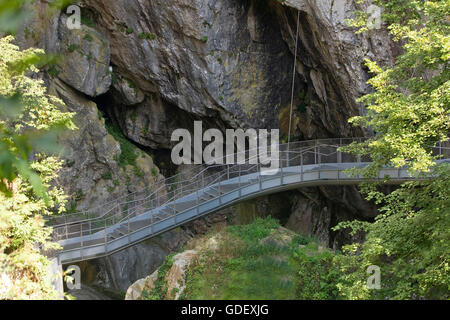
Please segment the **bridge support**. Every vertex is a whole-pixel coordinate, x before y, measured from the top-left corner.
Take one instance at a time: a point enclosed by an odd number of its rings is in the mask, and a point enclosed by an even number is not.
[[[59,299],[64,299],[63,273],[62,265],[59,259],[59,257],[55,257],[50,259],[49,259],[51,263],[48,267],[49,274],[49,278],[46,280],[48,281],[52,284],[54,288],[58,293]]]

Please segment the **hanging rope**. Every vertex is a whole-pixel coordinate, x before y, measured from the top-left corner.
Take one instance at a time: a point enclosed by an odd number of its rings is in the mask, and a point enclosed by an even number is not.
[[[300,12],[298,9],[297,21],[295,45],[294,63],[293,68],[292,82],[291,99],[289,122],[288,142],[287,153],[289,155],[290,146],[291,126],[292,122],[293,102],[294,98],[295,78],[296,67],[297,53],[298,46],[299,26],[299,22]],[[289,165],[289,157],[287,161]]]

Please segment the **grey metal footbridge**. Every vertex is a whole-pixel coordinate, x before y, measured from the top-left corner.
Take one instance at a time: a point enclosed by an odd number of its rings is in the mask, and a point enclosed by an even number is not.
[[[370,164],[370,159],[359,158],[349,154],[340,152],[338,148],[364,138],[342,138],[296,142],[279,145],[279,158],[280,168],[276,170],[264,170],[265,165],[248,163],[248,157],[246,164],[199,166],[194,166],[187,172],[162,180],[143,190],[129,194],[86,212],[51,218],[48,223],[53,226],[53,237],[63,248],[58,253],[59,264],[64,264],[102,257],[126,248],[174,228],[231,205],[253,198],[286,190],[309,186],[358,184],[364,180],[361,176],[351,176],[346,170],[352,168],[362,168]],[[414,179],[405,168],[385,167],[379,173],[378,179],[395,184]],[[433,148],[433,153],[440,156],[439,162],[450,162],[450,148],[439,145]]]

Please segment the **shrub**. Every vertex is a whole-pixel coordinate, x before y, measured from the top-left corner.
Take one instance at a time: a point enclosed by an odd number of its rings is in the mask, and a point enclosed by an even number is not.
[[[123,134],[120,129],[116,127],[108,120],[105,125],[107,130],[115,139],[120,144],[121,150],[120,156],[116,159],[121,167],[124,168],[128,165],[137,166],[136,161],[138,157],[136,150],[136,146],[129,141]]]
[[[139,38],[141,39],[150,40],[154,40],[156,39],[156,35],[148,32],[143,32],[139,34]]]

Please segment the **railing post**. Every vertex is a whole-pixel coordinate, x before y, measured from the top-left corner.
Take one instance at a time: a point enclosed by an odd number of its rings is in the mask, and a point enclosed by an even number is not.
[[[339,145],[336,151],[337,151],[337,159],[338,163],[342,163],[342,153],[338,150],[342,145],[342,138],[340,138],[339,141]]]
[[[230,168],[228,164],[227,166],[227,180],[231,179],[230,178]]]
[[[238,179],[238,186],[239,190],[238,193],[240,199],[241,196],[241,167],[242,166],[238,165],[239,166]]]
[[[259,189],[261,192],[262,188],[262,184],[261,171],[261,167],[259,162],[258,164],[258,171],[259,185]]]
[[[303,172],[303,162],[304,164],[303,157],[303,151],[300,155],[301,164],[300,167],[301,172],[300,179],[302,183],[304,179]]]
[[[159,194],[160,192],[158,188],[156,195],[156,201],[157,199],[156,203],[156,207],[159,207],[160,205],[160,199]]]
[[[316,141],[316,148],[318,163],[316,164],[320,164],[321,162],[321,156],[320,149],[320,145],[318,145],[317,139]]]
[[[218,185],[219,199],[219,204],[222,204],[221,193],[221,178],[220,176]]]
[[[283,178],[284,178],[283,171],[283,167],[281,164],[280,168],[281,172],[281,185],[285,184],[284,183]]]
[[[105,248],[105,254],[107,251],[107,223],[105,218],[104,228],[104,232]]]
[[[289,159],[290,157],[290,153],[289,144],[288,147],[286,154],[286,167],[289,167],[290,163]]]
[[[126,214],[125,212],[126,217],[128,217],[132,211],[132,210],[135,206],[134,195],[134,193],[131,198],[130,202],[127,209]],[[120,216],[119,221],[122,220]]]
[[[80,226],[80,246],[83,247],[83,223],[81,223]]]
[[[360,163],[361,161],[361,156],[362,155],[358,154],[357,159],[357,163]],[[362,142],[362,138],[357,138],[358,143],[361,143]]]
[[[199,200],[198,191],[198,187],[196,190],[196,214],[199,215]]]
[[[317,157],[317,141],[315,141],[314,152],[314,164],[318,164]]]
[[[130,217],[128,214],[128,223],[127,221],[128,225],[128,243],[130,243]]]
[[[151,208],[150,215],[150,231],[152,235],[154,233],[153,228],[153,208]]]
[[[66,234],[66,239],[68,239],[68,226],[66,222],[65,226]]]
[[[177,224],[176,219],[176,196],[174,193],[173,207],[174,213],[173,211],[174,219],[174,225],[176,225]]]

